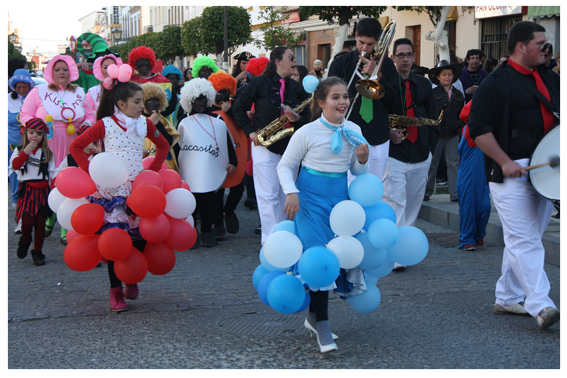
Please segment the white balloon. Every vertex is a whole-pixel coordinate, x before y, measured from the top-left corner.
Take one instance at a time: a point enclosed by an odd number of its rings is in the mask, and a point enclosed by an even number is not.
[[[346,269],[352,269],[358,266],[362,262],[364,255],[364,249],[362,244],[355,238],[351,236],[338,236],[330,241],[326,247],[337,256],[341,268]]]
[[[129,173],[126,165],[120,157],[112,153],[105,152],[96,155],[91,161],[89,165],[89,173],[93,181],[102,188],[114,188],[126,183],[129,179]]]
[[[190,223],[193,228],[194,226],[194,220],[193,216],[190,216],[186,218],[186,221]]]
[[[164,211],[170,216],[174,218],[181,219],[187,218],[192,214],[195,209],[196,203],[194,195],[189,191],[183,188],[177,188],[173,189],[166,194],[166,206]]]
[[[82,198],[76,199],[67,198],[62,202],[57,211],[57,219],[62,227],[68,230],[74,230],[71,223],[71,217],[76,208],[84,204],[90,203],[86,199]]]
[[[303,249],[302,243],[298,237],[289,231],[278,231],[269,236],[266,240],[263,246],[264,256],[266,258],[267,262],[277,268],[286,268],[295,264],[301,257]]]
[[[67,197],[63,196],[56,187],[52,190],[51,190],[48,196],[48,204],[51,210],[55,213],[56,213],[59,207],[63,201],[67,199]]]
[[[353,236],[361,231],[366,221],[366,215],[362,206],[356,202],[351,200],[344,200],[335,205],[330,214],[330,225],[333,232],[339,236]]]

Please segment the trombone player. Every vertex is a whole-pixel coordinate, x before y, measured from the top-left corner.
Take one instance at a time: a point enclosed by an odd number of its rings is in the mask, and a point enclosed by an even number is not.
[[[398,76],[396,69],[391,59],[385,55],[379,74],[379,83],[384,88],[385,94],[381,99],[373,100],[359,96],[353,105],[354,99],[357,93],[355,86],[358,80],[363,79],[372,74],[377,66],[378,57],[374,57],[374,48],[378,45],[382,30],[380,22],[373,18],[366,18],[358,21],[356,33],[356,49],[335,59],[329,68],[328,77],[337,76],[349,84],[348,90],[352,108],[348,119],[361,127],[362,133],[368,142],[370,152],[368,173],[372,173],[382,180],[384,175],[388,158],[390,143],[390,137],[388,117],[388,113],[396,113],[400,105],[400,96],[397,88]],[[355,178],[349,173],[349,183]]]

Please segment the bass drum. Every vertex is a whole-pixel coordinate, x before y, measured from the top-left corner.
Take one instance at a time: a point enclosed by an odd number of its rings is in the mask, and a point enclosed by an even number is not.
[[[550,200],[560,201],[560,166],[553,168],[545,166],[540,168],[534,169],[528,172],[530,180],[535,190],[542,196]],[[550,157],[555,155],[560,157],[560,125],[557,124],[542,138],[533,153],[531,158],[530,165],[535,165],[549,162]]]

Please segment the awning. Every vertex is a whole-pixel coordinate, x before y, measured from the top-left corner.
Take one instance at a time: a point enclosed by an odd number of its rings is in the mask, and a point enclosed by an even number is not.
[[[559,16],[560,16],[560,6],[528,6],[528,18],[546,17]]]

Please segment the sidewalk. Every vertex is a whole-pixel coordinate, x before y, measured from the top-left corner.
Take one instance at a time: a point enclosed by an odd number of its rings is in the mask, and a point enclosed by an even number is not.
[[[441,193],[430,197],[429,201],[424,201],[418,217],[424,220],[459,232],[459,204],[449,200],[449,194]],[[543,238],[543,244],[546,250],[546,256],[545,261],[556,266],[560,266],[560,220],[552,217]],[[493,203],[491,202],[492,206],[491,213],[484,240],[487,244],[504,247],[502,224]],[[438,192],[442,192],[444,187],[440,187]],[[555,208],[552,214],[556,214]]]

